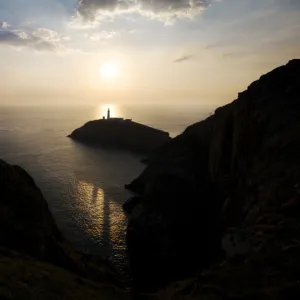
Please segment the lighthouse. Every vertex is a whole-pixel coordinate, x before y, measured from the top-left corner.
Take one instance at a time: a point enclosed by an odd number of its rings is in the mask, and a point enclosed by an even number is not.
[[[108,107],[107,115],[107,119],[110,119],[110,109]]]

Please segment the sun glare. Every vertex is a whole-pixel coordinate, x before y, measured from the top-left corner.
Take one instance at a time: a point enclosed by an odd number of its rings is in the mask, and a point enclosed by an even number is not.
[[[110,110],[110,116],[114,118],[115,117],[121,117],[122,114],[119,107],[117,105],[111,104],[107,104],[103,105],[100,105],[97,110],[97,116],[96,114],[97,119],[102,119],[103,117],[107,118],[107,112],[109,108]]]
[[[119,70],[117,64],[114,62],[106,62],[102,64],[100,68],[100,74],[102,78],[107,79],[112,79],[116,77],[117,77]]]

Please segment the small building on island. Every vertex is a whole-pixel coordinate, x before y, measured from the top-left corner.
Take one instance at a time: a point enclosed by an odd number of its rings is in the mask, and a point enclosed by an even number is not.
[[[121,121],[126,121],[130,122],[133,120],[131,119],[127,119],[121,118],[111,117],[110,113],[110,109],[108,107],[107,113],[107,117],[106,119],[104,115],[102,119],[105,120]]]

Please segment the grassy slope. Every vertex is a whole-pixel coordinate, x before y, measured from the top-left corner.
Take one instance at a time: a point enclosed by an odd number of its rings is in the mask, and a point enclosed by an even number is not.
[[[46,300],[58,299],[62,300],[69,299],[75,300],[78,299],[100,299],[104,300],[121,299],[127,299],[125,291],[120,289],[113,285],[103,284],[97,284],[65,270],[43,262],[37,261],[33,259],[11,251],[2,249],[0,259],[0,299],[27,299]]]

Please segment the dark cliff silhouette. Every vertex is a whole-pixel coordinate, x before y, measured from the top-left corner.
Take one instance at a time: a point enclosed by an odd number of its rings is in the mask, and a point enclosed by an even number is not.
[[[141,195],[124,206],[129,215],[128,233],[127,237],[133,273],[137,288],[148,291],[154,290],[171,281],[193,275],[194,277],[182,284],[172,284],[164,290],[170,299],[298,299],[300,295],[300,286],[298,280],[300,272],[300,126],[300,60],[292,60],[286,65],[272,71],[250,85],[245,92],[240,93],[237,100],[216,110],[215,114],[203,121],[188,127],[185,132],[151,154],[147,160],[148,166],[144,172],[126,187]]]
[[[0,299],[7,299],[85,299],[127,299],[126,294],[118,280],[118,275],[106,261],[98,257],[86,255],[77,252],[67,243],[58,229],[41,192],[29,174],[19,166],[12,166],[0,160],[0,256]]]

